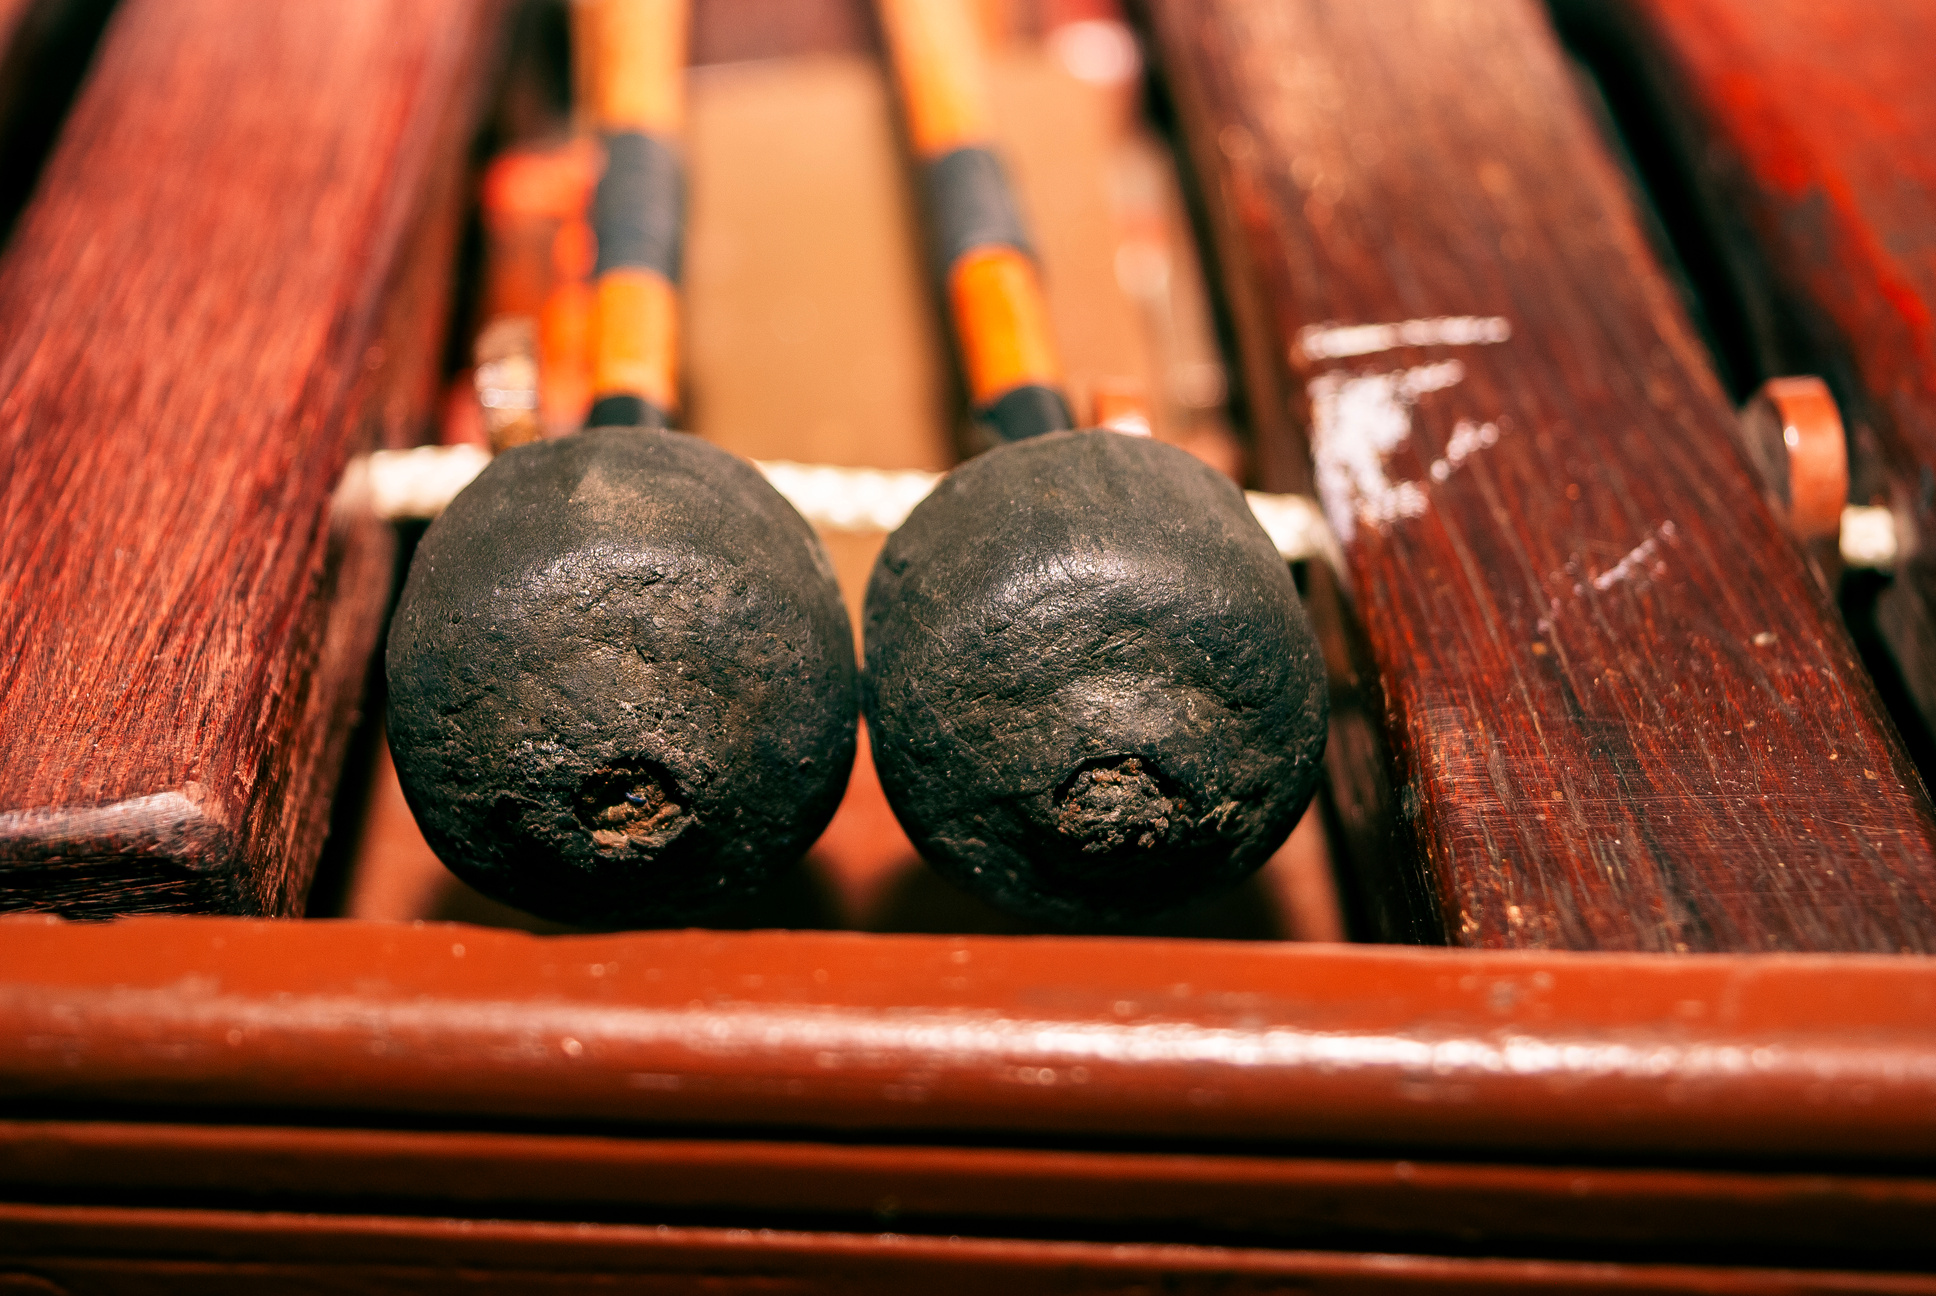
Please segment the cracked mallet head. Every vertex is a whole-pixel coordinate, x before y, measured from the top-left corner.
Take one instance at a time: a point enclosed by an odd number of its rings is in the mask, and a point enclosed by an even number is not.
[[[857,708],[853,635],[830,568],[811,529],[749,464],[690,435],[630,429],[599,429],[518,447],[497,458],[425,533],[391,627],[387,653],[390,742],[405,793],[432,847],[453,871],[484,893],[548,918],[600,927],[688,922],[749,896],[804,852],[835,812],[853,762]]]
[[[864,704],[877,769],[895,812],[923,854],[951,879],[1004,908],[1052,926],[1102,929],[1233,884],[1262,864],[1292,829],[1317,785],[1329,711],[1324,665],[1288,568],[1234,486],[1184,452],[1158,442],[1103,432],[1058,433],[993,449],[952,472],[888,541],[867,590]]]

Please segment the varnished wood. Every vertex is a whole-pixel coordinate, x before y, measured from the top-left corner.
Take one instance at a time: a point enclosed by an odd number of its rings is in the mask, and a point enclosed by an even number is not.
[[[464,3],[263,4],[256,0],[134,0],[122,6],[0,269],[0,642],[8,646],[0,705],[0,904],[81,913],[177,908],[282,914],[300,909],[384,597],[391,539],[342,481],[352,454],[417,438],[435,392],[467,148],[492,68],[498,6]]]
[[[1194,941],[689,932],[546,938],[453,925],[270,922],[174,916],[84,926],[22,916],[0,925],[0,1101],[13,1116],[138,1103],[145,1109],[413,1114],[421,1117],[783,1129],[980,1131],[1148,1144],[1178,1138],[1253,1152],[1273,1144],[1524,1150],[1578,1157],[1732,1158],[1792,1170],[1809,1161],[1921,1162],[1936,1152],[1936,1079],[1927,1026],[1936,1014],[1936,966],[1922,959],[1797,956],[1677,959]]]
[[[1913,0],[1865,0],[1828,6],[1712,0],[1610,4],[1573,0],[1566,9],[1595,49],[1636,90],[1665,150],[1656,160],[1690,191],[1701,237],[1715,252],[1749,361],[1763,373],[1820,372],[1832,383],[1852,432],[1854,502],[1887,504],[1895,516],[1903,561],[1878,607],[1879,626],[1926,721],[1936,723],[1936,492],[1936,240],[1936,171],[1929,142],[1936,137],[1936,93],[1924,56],[1936,41],[1936,11]]]
[[[1013,248],[992,246],[965,253],[947,270],[945,291],[961,354],[961,364],[970,399],[977,408],[989,405],[1004,394],[1026,384],[1059,387],[1064,377],[1036,264],[1030,256]]]
[[[174,1287],[220,1296],[318,1288],[373,1293],[572,1293],[612,1289],[641,1293],[823,1292],[978,1296],[991,1290],[1022,1296],[1082,1290],[1176,1293],[1180,1296],[1292,1291],[1322,1296],[1592,1292],[1643,1296],[1931,1296],[1936,1278],[1918,1274],[1531,1259],[1278,1250],[1133,1242],[1108,1244],[1001,1238],[512,1220],[459,1220],[359,1214],[247,1213],[199,1209],[13,1204],[0,1206],[0,1261],[26,1271],[18,1291],[86,1296]]]
[[[1156,3],[1154,28],[1212,218],[1235,321],[1246,336],[1246,378],[1268,487],[1301,486],[1314,440],[1332,518],[1344,535],[1349,586],[1379,680],[1397,804],[1428,868],[1446,934],[1460,944],[1646,950],[1929,950],[1936,947],[1936,828],[1927,798],[1842,630],[1766,507],[1730,432],[1727,403],[1653,256],[1543,16],[1528,0],[1355,4],[1334,0]],[[1344,382],[1410,371],[1388,453],[1367,452],[1367,423],[1337,405],[1328,442],[1321,398],[1350,399]],[[1450,318],[1472,319],[1464,345],[1409,345],[1397,335],[1311,339],[1302,329]]]
[[[582,93],[589,98],[588,115],[602,129],[678,137],[685,125],[684,71],[687,65],[691,7],[685,0],[593,0],[582,12],[579,58],[589,63],[591,74]]]
[[[974,11],[968,6],[916,0],[885,0],[876,7],[892,58],[910,147],[919,159],[936,159],[960,147],[987,147],[994,133],[994,118],[986,84],[981,34]]]
[[[0,1120],[0,1194],[18,1200],[73,1199],[107,1192],[271,1210],[307,1205],[348,1210],[378,1198],[476,1214],[649,1212],[685,1218],[789,1220],[825,1228],[969,1231],[984,1235],[1050,1229],[1066,1240],[1226,1240],[1256,1243],[1510,1248],[1618,1246],[1628,1259],[1727,1251],[1763,1264],[1832,1258],[1866,1266],[1914,1267],[1936,1257],[1936,1180],[1871,1173],[1770,1173],[1759,1169],[1487,1163],[1383,1156],[1345,1157],[1024,1146],[981,1146],[448,1129],[344,1128],[94,1120]]]

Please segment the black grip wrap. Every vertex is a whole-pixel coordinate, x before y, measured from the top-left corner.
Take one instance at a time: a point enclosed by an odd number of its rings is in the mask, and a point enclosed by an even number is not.
[[[586,427],[624,427],[646,429],[671,430],[672,424],[670,414],[656,404],[634,394],[616,393],[600,396],[593,404],[586,420]]]
[[[941,278],[963,253],[978,247],[1007,246],[1034,257],[1012,191],[1000,160],[987,148],[961,147],[926,164],[927,193],[937,272]]]
[[[675,148],[659,138],[636,132],[613,132],[603,136],[608,161],[595,193],[593,224],[597,242],[596,274],[624,268],[654,270],[676,285],[681,279],[685,193],[684,163]]]
[[[1054,388],[1037,384],[1028,384],[1009,390],[989,404],[975,411],[977,421],[987,425],[1002,442],[1020,441],[1058,431],[1072,430],[1075,424],[1063,395]]]

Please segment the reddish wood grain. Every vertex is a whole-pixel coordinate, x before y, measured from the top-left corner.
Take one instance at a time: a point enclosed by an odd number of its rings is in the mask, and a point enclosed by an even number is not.
[[[1936,1180],[1870,1175],[1317,1157],[504,1132],[25,1120],[0,1122],[0,1191],[12,1200],[190,1200],[262,1209],[355,1209],[378,1199],[476,1215],[660,1213],[683,1219],[810,1221],[820,1227],[989,1232],[1054,1230],[1063,1239],[1234,1240],[1412,1247],[1618,1247],[1628,1258],[1695,1253],[1908,1267],[1936,1257]]]
[[[1464,944],[1648,950],[1936,950],[1936,826],[1924,791],[1838,624],[1762,501],[1730,432],[1730,410],[1643,238],[1614,165],[1580,105],[1554,38],[1530,0],[1417,0],[1368,6],[1336,0],[1156,3],[1155,28],[1213,220],[1245,355],[1267,486],[1298,485],[1314,441],[1329,508],[1346,537],[1348,577],[1380,682],[1399,805],[1430,869],[1449,938]],[[1503,319],[1509,340],[1311,354],[1300,330],[1446,317]]]
[[[664,933],[548,938],[459,926],[164,917],[82,925],[21,917],[0,924],[0,1099],[13,1114],[110,1103],[225,1111],[273,1109],[799,1129],[946,1130],[1233,1141],[1249,1149],[1280,1140],[1407,1149],[1459,1147],[1694,1158],[1724,1154],[1795,1168],[1800,1158],[1924,1160],[1936,1153],[1936,963],[1916,958],[1780,956],[1675,959],[1226,942],[892,937],[831,933]]]
[[[511,1292],[709,1292],[974,1293],[1061,1293],[1069,1290],[1224,1294],[1283,1291],[1326,1294],[1607,1292],[1720,1296],[1806,1296],[1864,1293],[1928,1296],[1936,1280],[1925,1275],[1322,1252],[1187,1246],[626,1225],[435,1219],[365,1215],[249,1214],[202,1210],[0,1205],[0,1262],[19,1267],[22,1292],[94,1293],[190,1289],[211,1294],[316,1289],[378,1293]]]
[[[291,0],[134,0],[122,5],[0,270],[0,633],[7,656],[0,694],[0,905],[84,914],[173,907],[276,914],[299,911],[385,592],[391,539],[342,480],[354,453],[416,437],[433,399],[468,145],[494,61],[499,5],[450,0],[314,5]]]
[[[1612,46],[1651,96],[1684,175],[1691,180],[1741,303],[1749,343],[1764,372],[1824,372],[1833,382],[1853,434],[1858,489],[1895,513],[1905,561],[1877,611],[1881,626],[1924,718],[1936,722],[1936,305],[1936,87],[1928,73],[1927,51],[1936,46],[1936,11],[1913,0],[1862,0],[1836,5],[1731,0],[1637,1],[1587,7],[1591,31]]]

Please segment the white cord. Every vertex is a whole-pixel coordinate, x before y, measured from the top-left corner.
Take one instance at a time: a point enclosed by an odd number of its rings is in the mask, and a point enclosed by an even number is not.
[[[426,446],[413,449],[377,451],[368,458],[367,483],[374,512],[388,520],[428,519],[436,516],[491,461],[491,454],[480,446],[462,444],[449,446]]]
[[[1839,546],[1844,562],[1851,567],[1883,569],[1893,568],[1897,555],[1897,540],[1894,516],[1888,507],[1846,506],[1841,515]]]
[[[1246,491],[1246,501],[1281,555],[1290,561],[1301,561],[1322,557],[1337,569],[1342,570],[1342,557],[1332,532],[1317,501],[1307,496]]]
[[[898,471],[758,460],[754,464],[815,528],[835,532],[877,532],[894,530],[939,481],[942,474],[909,470]],[[425,520],[436,516],[491,460],[488,452],[476,446],[459,445],[376,452],[368,458],[367,478],[375,511],[388,520]],[[1282,555],[1293,562],[1321,557],[1341,567],[1338,545],[1316,501],[1307,496],[1245,492],[1252,510]],[[1888,569],[1896,559],[1896,537],[1893,517],[1887,508],[1851,506],[1843,511],[1840,544],[1843,559],[1850,567]]]
[[[770,483],[817,529],[861,532],[894,530],[939,481],[942,473],[909,470],[897,471],[795,463],[788,461],[755,461]]]
[[[942,477],[941,473],[907,470],[898,471],[758,460],[755,465],[784,497],[817,529],[835,532],[881,532],[895,530]],[[389,520],[424,520],[434,517],[491,461],[488,452],[476,446],[459,445],[376,452],[368,458],[368,480],[375,512]],[[1323,555],[1335,561],[1336,547],[1319,506],[1309,497],[1246,492],[1249,505],[1281,554],[1293,562]]]

